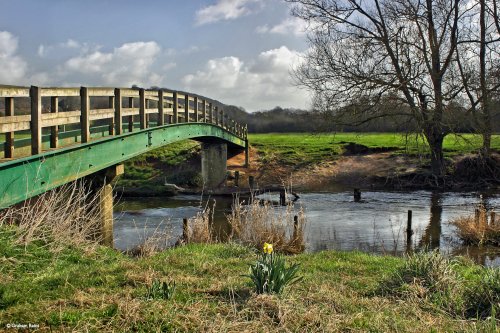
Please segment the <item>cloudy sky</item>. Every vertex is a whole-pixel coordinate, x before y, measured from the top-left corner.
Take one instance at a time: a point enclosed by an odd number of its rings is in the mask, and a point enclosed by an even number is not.
[[[277,106],[307,108],[310,101],[308,93],[294,85],[290,74],[292,66],[296,65],[307,48],[304,23],[290,17],[288,4],[281,0],[19,0],[0,0],[0,84],[55,86],[117,86],[128,87],[134,84],[145,87],[158,86],[193,92],[219,100],[224,103],[241,106],[250,111],[269,109]]]

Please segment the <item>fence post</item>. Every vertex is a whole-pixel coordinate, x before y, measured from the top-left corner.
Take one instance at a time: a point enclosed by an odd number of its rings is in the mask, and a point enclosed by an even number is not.
[[[4,154],[5,158],[13,158],[14,152],[14,132],[9,132],[5,134],[6,143],[5,144],[5,150]],[[14,98],[12,97],[6,97],[5,100],[5,115],[8,116],[14,116]]]
[[[123,131],[122,126],[122,96],[121,91],[119,88],[115,88],[114,94],[115,94],[114,98],[115,118],[114,116],[115,127],[115,131],[116,135],[121,135]]]

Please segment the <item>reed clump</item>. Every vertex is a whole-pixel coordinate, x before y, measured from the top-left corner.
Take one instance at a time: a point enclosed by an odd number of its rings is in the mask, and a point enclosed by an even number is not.
[[[184,239],[184,242],[195,243],[211,243],[215,241],[212,235],[212,230],[213,212],[215,207],[215,203],[211,208],[207,206],[203,210],[199,212],[194,216],[188,219],[187,239]]]
[[[494,212],[489,213],[483,209],[477,210],[475,215],[463,216],[451,220],[450,223],[456,227],[458,236],[465,244],[474,245],[489,245],[500,246],[500,222]]]
[[[289,203],[283,207],[274,206],[271,202],[259,200],[256,198],[251,198],[249,203],[241,202],[239,198],[235,198],[232,209],[232,213],[227,216],[231,229],[231,233],[229,238],[240,242],[245,245],[253,247],[260,250],[264,243],[268,243],[273,244],[275,251],[288,254],[294,254],[303,252],[305,248],[304,237],[304,230],[306,219],[303,209],[295,211],[293,203]]]
[[[99,244],[101,240],[100,219],[100,206],[99,198],[101,190],[94,190],[83,181],[77,181],[67,184],[26,201],[22,204],[13,206],[0,212],[0,226],[13,224],[17,225],[16,232],[16,243],[26,245],[38,241],[51,245],[52,249],[64,248],[68,245],[83,246],[89,249]]]

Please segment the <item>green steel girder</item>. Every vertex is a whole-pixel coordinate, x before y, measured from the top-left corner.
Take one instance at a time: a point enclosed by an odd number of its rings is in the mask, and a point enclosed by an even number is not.
[[[0,164],[0,210],[77,179],[91,174],[151,150],[179,141],[187,139],[194,139],[198,141],[205,141],[226,143],[233,148],[240,149],[245,149],[245,141],[220,127],[211,124],[199,123],[184,123],[150,128],[143,130],[105,138],[69,147],[45,152],[41,154],[5,162]]]

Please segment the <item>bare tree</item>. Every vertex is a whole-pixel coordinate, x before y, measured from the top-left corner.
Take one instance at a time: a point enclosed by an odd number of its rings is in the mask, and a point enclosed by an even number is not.
[[[456,59],[463,85],[469,110],[473,114],[476,127],[483,137],[483,145],[481,150],[482,156],[490,156],[492,129],[492,118],[493,98],[499,93],[500,85],[498,77],[500,73],[500,25],[498,17],[497,0],[470,0],[468,4],[468,9],[461,26],[458,44],[456,51]]]
[[[425,137],[430,149],[432,173],[438,177],[444,175],[443,140],[450,131],[450,127],[444,119],[450,104],[463,90],[456,67],[452,63],[456,52],[459,23],[464,10],[463,0],[285,0],[293,4],[292,14],[309,22],[311,29],[309,37],[311,47],[303,64],[295,70],[299,82],[315,92],[317,102],[324,108],[340,110],[339,106],[350,104],[357,100],[371,101],[371,106],[357,111],[359,118],[367,121],[375,117],[389,116],[395,113],[373,112],[379,100],[390,98],[400,105],[396,112],[399,116],[406,117],[416,125],[419,132]]]

